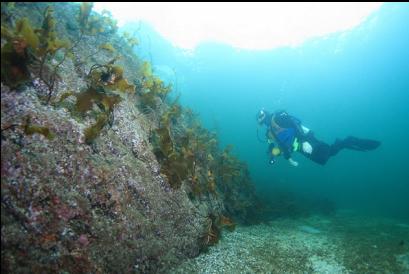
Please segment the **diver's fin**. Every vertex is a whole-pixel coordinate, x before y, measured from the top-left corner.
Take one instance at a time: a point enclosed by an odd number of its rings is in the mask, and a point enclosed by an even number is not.
[[[344,147],[350,149],[362,151],[373,150],[380,146],[381,142],[375,140],[365,139],[361,139],[356,137],[350,136],[343,140]]]

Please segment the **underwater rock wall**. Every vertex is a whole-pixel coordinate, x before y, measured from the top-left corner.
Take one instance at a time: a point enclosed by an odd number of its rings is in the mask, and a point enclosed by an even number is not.
[[[174,256],[194,256],[199,252],[198,238],[202,230],[197,210],[189,201],[183,190],[171,190],[160,173],[158,164],[151,152],[142,146],[147,146],[142,128],[138,127],[138,122],[128,117],[126,110],[118,109],[118,116],[112,130],[98,139],[94,150],[83,141],[83,125],[70,118],[68,113],[43,106],[36,99],[33,88],[17,95],[10,92],[2,85],[2,119],[30,115],[36,124],[47,127],[56,136],[51,140],[40,134],[27,135],[20,128],[4,133],[2,145],[2,269],[15,270],[26,266],[28,270],[37,268],[39,272],[61,269],[83,272],[94,271],[99,267],[104,273],[136,267],[153,266],[149,260],[164,260]],[[139,158],[135,157],[132,149],[145,151]],[[132,139],[128,140],[131,131],[138,131]],[[127,123],[126,127],[119,127],[123,118]],[[127,141],[135,142],[135,146],[126,145]]]
[[[175,124],[174,104],[167,103],[165,96],[169,90],[159,79],[152,77],[145,64],[133,54],[132,47],[138,42],[130,36],[118,36],[114,20],[108,16],[92,14],[90,4],[52,3],[2,3],[1,164],[1,217],[2,271],[16,273],[46,273],[50,272],[97,273],[160,272],[188,257],[197,256],[207,245],[216,244],[222,227],[234,229],[234,222],[223,214],[229,213],[239,220],[251,215],[252,201],[252,189],[247,173],[243,178],[238,170],[244,167],[228,155],[228,151],[198,156],[186,146],[176,151],[174,141],[170,156],[165,153],[168,148],[162,137],[156,145],[152,140],[152,136],[164,121]],[[171,171],[176,167],[161,158],[172,159],[176,153],[180,159],[194,159],[195,165],[191,175]],[[141,90],[156,88],[159,96],[146,96]],[[246,183],[215,186],[227,180]],[[178,125],[178,133],[188,127]],[[240,196],[240,189],[249,191]],[[199,142],[197,137],[196,146],[209,141]],[[141,108],[141,102],[150,107]],[[199,156],[208,159],[199,162]]]

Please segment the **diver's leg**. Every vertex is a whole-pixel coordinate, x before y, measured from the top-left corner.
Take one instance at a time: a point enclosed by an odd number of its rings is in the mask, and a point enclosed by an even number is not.
[[[345,148],[360,151],[374,150],[375,149],[381,144],[379,141],[367,139],[361,139],[356,137],[350,136],[342,140],[337,139],[335,143],[331,146],[331,152],[330,152],[332,156],[337,154],[340,150]]]
[[[350,136],[344,140],[346,147],[347,148],[362,151],[373,150],[377,148],[381,144],[379,141],[367,139],[361,139],[356,137]]]
[[[331,154],[331,146],[317,139],[312,135],[308,135],[306,139],[303,141],[305,141],[309,142],[312,147],[312,153],[310,154],[306,153],[301,150],[301,153],[308,158],[315,162],[319,164],[324,165],[332,155]]]
[[[350,136],[342,140],[337,139],[334,144],[330,145],[318,140],[312,134],[304,141],[308,141],[311,145],[313,149],[312,153],[309,154],[302,152],[305,156],[317,163],[323,165],[327,162],[330,157],[334,156],[341,150],[345,148],[350,149],[361,151],[364,151],[376,149],[381,144],[379,141],[367,139],[362,139]]]
[[[322,165],[325,165],[328,160],[332,155],[331,154],[331,146],[323,142],[317,142],[313,148],[313,150],[310,157],[309,158],[315,162]]]

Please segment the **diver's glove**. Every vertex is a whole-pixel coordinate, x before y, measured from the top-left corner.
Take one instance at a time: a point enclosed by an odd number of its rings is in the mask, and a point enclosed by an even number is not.
[[[310,143],[308,142],[303,142],[302,144],[302,148],[303,152],[308,153],[306,154],[311,154],[313,150],[313,149]]]
[[[288,160],[292,166],[296,166],[294,167],[298,166],[298,162],[295,161],[291,158],[288,159]]]

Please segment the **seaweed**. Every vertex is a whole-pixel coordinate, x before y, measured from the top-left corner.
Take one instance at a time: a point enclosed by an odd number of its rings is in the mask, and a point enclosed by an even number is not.
[[[174,104],[165,112],[164,112],[160,120],[160,125],[153,133],[153,140],[155,151],[154,149],[155,154],[161,163],[161,170],[167,177],[171,186],[174,188],[179,188],[183,181],[189,178],[192,180],[195,176],[195,162],[193,158],[194,156],[193,152],[189,149],[188,139],[183,139],[184,142],[177,143],[172,133],[172,124],[181,114],[181,108],[178,104]]]
[[[114,47],[111,45],[113,44],[107,43],[103,44],[102,43],[99,47],[99,48],[107,51],[111,53],[114,53],[115,51]]]
[[[216,223],[218,223],[217,219],[218,219],[216,215],[211,213],[206,217],[207,224],[206,225],[205,233],[201,236],[201,247],[202,251],[206,251],[208,247],[216,244],[219,242],[221,235],[221,231],[220,226]]]
[[[114,58],[107,63],[103,65],[96,64],[92,66],[87,76],[88,87],[79,94],[67,93],[61,97],[60,101],[72,95],[76,96],[76,103],[71,113],[77,113],[84,117],[89,111],[94,110],[94,106],[97,106],[96,123],[85,130],[85,142],[88,144],[92,144],[107,123],[112,124],[114,107],[123,100],[120,95],[115,92],[119,91],[121,93],[131,92],[134,90],[134,86],[129,84],[123,76],[123,68],[119,66],[115,66],[114,63],[118,58]]]
[[[117,21],[113,19],[110,12],[105,10],[99,15],[94,13],[92,13],[93,3],[83,2],[80,6],[80,10],[78,16],[78,21],[80,29],[81,35],[88,35],[93,36],[102,34],[103,35],[111,35],[115,33],[118,29],[117,25]]]
[[[166,97],[172,90],[172,85],[165,85],[163,81],[157,76],[153,75],[151,65],[149,62],[143,62],[139,70],[139,75],[141,75],[141,80],[140,78],[138,92],[140,102],[139,106],[144,110],[148,108],[155,110],[159,107],[158,101],[165,101]]]
[[[84,115],[87,111],[91,110],[95,103],[99,107],[102,112],[111,112],[116,104],[120,102],[121,99],[119,95],[106,93],[102,88],[96,88],[92,86],[80,93],[75,95],[77,99],[74,110]],[[66,95],[69,96],[69,94]]]
[[[24,119],[23,123],[12,123],[8,124],[3,128],[1,129],[2,139],[4,138],[3,133],[7,130],[13,130],[16,128],[21,128],[24,132],[24,134],[28,135],[32,135],[36,133],[42,135],[48,139],[48,140],[52,140],[55,138],[55,134],[51,131],[49,127],[42,126],[40,125],[32,124],[30,115],[27,115]]]
[[[80,6],[80,8],[78,18],[78,22],[80,26],[81,33],[85,33],[88,29],[88,21],[93,7],[93,3],[85,2],[83,2]]]
[[[221,237],[222,233],[222,229],[226,229],[231,232],[235,229],[236,225],[233,220],[227,217],[222,214],[209,213],[205,218],[206,222],[205,232],[201,235],[201,247],[202,251],[207,251],[207,248],[218,243]]]
[[[1,49],[1,78],[4,83],[12,88],[16,88],[28,81],[30,78],[29,64],[33,62],[34,57],[33,52],[39,47],[39,40],[33,29],[31,27],[28,18],[22,18],[17,22],[14,30],[10,29],[5,26],[1,26],[1,34],[7,41]]]
[[[58,68],[63,64],[67,57],[71,55],[72,50],[75,45],[71,47],[71,43],[68,39],[62,40],[56,37],[56,21],[53,14],[54,12],[52,6],[48,6],[45,11],[42,25],[41,29],[36,31],[39,35],[40,45],[35,55],[40,58],[40,66],[38,74],[39,78],[46,84],[48,89],[48,93],[46,101],[47,105],[49,103],[53,92],[55,88],[56,81],[60,78],[58,74]],[[59,62],[50,69],[44,67],[47,67],[46,62],[47,60],[55,58],[57,51],[62,50],[60,49],[65,49],[64,55]],[[51,71],[51,73],[43,73],[46,71]]]
[[[43,13],[43,17],[41,27],[37,29],[33,29],[28,18],[23,18],[17,21],[15,29],[13,30],[2,25],[2,36],[6,39],[7,43],[3,46],[1,52],[2,80],[8,85],[14,88],[26,83],[30,78],[30,72],[34,72],[47,87],[48,91],[46,102],[48,104],[51,98],[57,82],[61,78],[58,74],[59,67],[63,64],[66,59],[73,56],[73,50],[80,42],[85,35],[94,35],[98,33],[113,34],[116,30],[116,22],[110,16],[102,15],[92,15],[93,3],[82,3],[79,8],[78,23],[80,27],[80,34],[74,43],[67,39],[61,39],[57,37],[56,22],[54,14],[53,6],[49,5]],[[132,92],[135,88],[125,80],[121,74],[116,73],[116,82],[112,84],[111,88]],[[114,49],[110,43],[100,45],[99,50],[88,57],[97,54],[100,50],[104,50],[113,53]],[[55,65],[50,65],[50,61],[56,58],[57,54],[60,50],[64,50],[63,55]]]
[[[87,88],[77,94],[70,92],[64,92],[56,104],[60,105],[62,101],[71,96],[75,96],[76,100],[75,105],[70,110],[73,115],[78,115],[83,118],[88,115],[95,115],[96,122],[85,130],[85,142],[88,144],[92,144],[107,123],[112,125],[113,121],[113,112],[114,108],[122,99],[121,94],[134,92],[135,87],[129,83],[123,76],[124,72],[123,68],[113,64],[120,58],[117,56],[112,59],[105,64],[96,64],[92,65],[86,77],[87,83]]]
[[[139,42],[137,38],[133,36],[131,36],[128,32],[124,32],[122,38],[123,36],[123,38],[126,42],[129,47],[132,48],[137,45],[139,44]]]
[[[105,88],[112,90],[118,90],[124,93],[133,93],[135,90],[135,86],[129,83],[123,76],[124,72],[123,67],[117,66],[113,63],[120,57],[116,57],[110,61],[106,64],[100,65],[101,64],[96,64],[92,66],[88,75],[89,80],[91,81],[91,85],[96,86],[102,86]]]
[[[208,170],[207,177],[207,190],[211,193],[215,195],[217,194],[216,189],[217,191],[217,188],[215,179],[211,170]]]
[[[31,119],[28,115],[26,118],[25,124],[23,126],[24,132],[26,135],[30,135],[35,134],[35,133],[40,134],[47,138],[48,140],[52,140],[55,138],[55,134],[47,127],[42,126],[38,125],[34,125],[31,123]]]
[[[82,92],[74,95],[77,99],[74,107],[72,111],[74,113],[79,113],[83,117],[97,105],[98,110],[96,116],[96,123],[91,126],[85,130],[85,142],[89,144],[93,143],[106,124],[109,122],[112,124],[113,114],[114,107],[122,100],[120,96],[116,94],[110,93],[106,91],[100,87],[95,87],[91,86]],[[67,92],[67,97],[73,94],[68,93]]]
[[[170,124],[166,123],[154,131],[154,135],[153,137],[155,146],[154,153],[161,163],[161,170],[163,174],[165,174],[168,179],[170,185],[174,188],[179,188],[183,180],[187,178],[186,166],[184,161],[180,154],[175,150],[174,143],[170,134]]]
[[[109,12],[105,10],[99,15],[95,13],[92,13],[93,3],[83,2],[80,6],[78,15],[77,20],[79,27],[79,35],[74,44],[74,46],[80,43],[85,36],[98,36],[103,35],[106,41],[98,46],[96,51],[83,58],[82,57],[82,61],[76,62],[76,67],[85,64],[89,58],[96,55],[102,51],[105,51],[111,54],[115,52],[115,48],[111,44],[107,42],[109,40],[109,36],[115,34],[118,28],[116,20],[114,20]]]
[[[213,172],[215,160],[211,154],[216,154],[217,142],[214,135],[205,130],[196,120],[192,120],[190,124],[182,125],[186,122],[185,118],[190,119],[191,111],[186,111],[178,104],[176,99],[162,114],[160,118],[159,126],[154,132],[152,139],[156,155],[161,164],[161,170],[168,178],[169,182],[172,187],[177,188],[185,181],[189,184],[192,198],[200,197],[207,194],[217,195],[217,188],[216,179]]]
[[[47,98],[47,105],[49,102],[53,91],[55,87],[56,80],[59,78],[58,71],[59,66],[64,62],[70,51],[70,41],[58,39],[56,35],[56,21],[53,16],[53,8],[49,5],[44,12],[42,26],[38,29],[33,29],[28,18],[24,17],[17,21],[16,25],[14,30],[2,25],[2,35],[7,41],[1,50],[2,81],[11,87],[16,88],[31,79],[30,75],[30,71],[36,72],[39,78],[47,85],[49,92]],[[55,65],[50,69],[45,62],[54,58],[57,52],[62,49],[66,49],[63,58]]]
[[[86,145],[87,144],[91,145],[98,136],[106,124],[108,120],[108,116],[105,114],[103,114],[99,116],[96,122],[96,123],[85,129],[84,133]]]
[[[169,169],[177,169],[182,166],[185,170],[185,174],[178,171],[179,177],[171,177],[179,181],[171,182],[171,185],[180,186],[182,180],[186,181],[190,187],[191,195],[188,197],[195,198],[211,195],[216,196],[221,192],[220,196],[225,202],[238,208],[235,212],[244,212],[252,206],[247,202],[248,197],[252,197],[254,192],[251,186],[248,169],[246,165],[238,160],[232,153],[232,146],[227,146],[224,150],[219,151],[218,146],[218,142],[215,134],[202,127],[199,121],[193,117],[193,113],[189,110],[182,109],[180,105],[174,102],[161,116],[158,130],[156,132],[159,136],[159,140],[163,142],[154,144],[154,147],[161,145],[160,153],[162,161],[165,165],[163,171],[166,175],[172,173]],[[179,162],[177,166],[172,163],[168,163],[170,160]],[[247,196],[239,194],[247,192],[251,193]],[[226,218],[221,221],[226,221],[224,225],[228,226]],[[234,224],[229,224],[232,228]]]
[[[220,226],[224,228],[225,228],[230,231],[234,231],[236,225],[233,221],[233,220],[223,215],[220,215],[219,220]]]
[[[26,41],[20,38],[14,38],[11,42],[7,42],[1,49],[1,81],[12,88],[16,88],[27,82],[30,78],[30,74],[28,66],[30,62],[29,54],[27,52],[27,45]],[[2,37],[3,35],[3,28],[2,30]]]
[[[232,156],[231,151],[233,147],[234,146],[228,145],[223,151],[219,157],[218,156],[217,175],[221,182],[223,182],[226,184],[230,182],[235,178],[236,178],[240,177],[241,173],[240,173],[243,168],[242,164],[240,162],[236,157]]]

